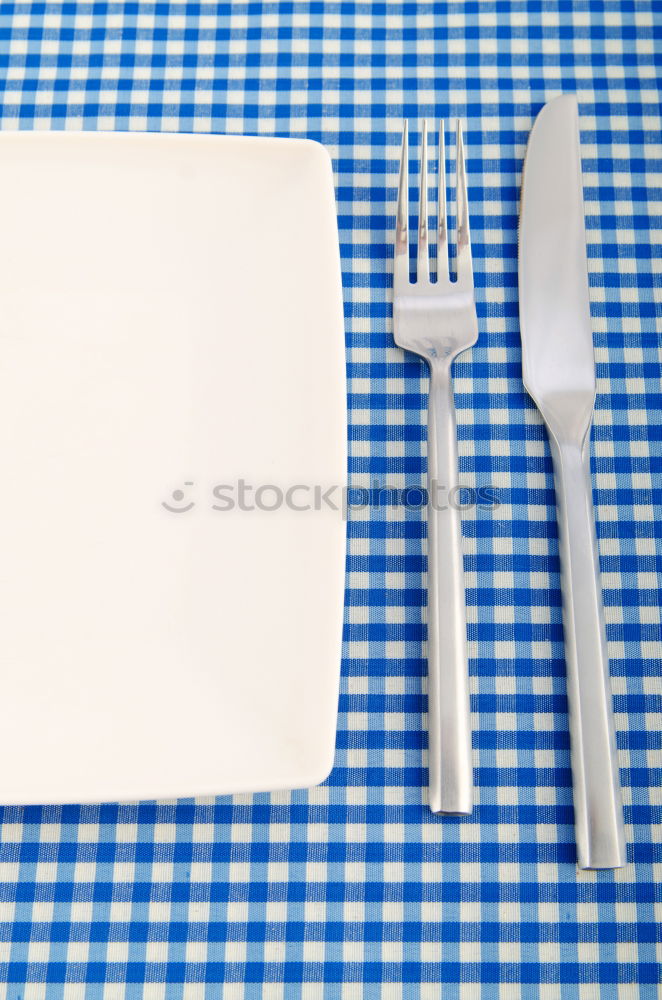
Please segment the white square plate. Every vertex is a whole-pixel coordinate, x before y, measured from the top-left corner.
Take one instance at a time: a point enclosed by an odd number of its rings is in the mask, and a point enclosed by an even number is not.
[[[345,535],[339,495],[347,474],[343,318],[336,216],[330,160],[320,145],[306,141],[234,137],[125,134],[0,134],[0,464],[0,657],[2,712],[0,731],[0,801],[14,803],[123,800],[305,787],[323,780],[332,768],[340,665]],[[267,487],[298,488],[276,510],[278,491]]]

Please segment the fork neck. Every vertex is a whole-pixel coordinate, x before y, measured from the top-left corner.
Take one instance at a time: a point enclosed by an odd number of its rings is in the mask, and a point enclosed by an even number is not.
[[[436,381],[442,381],[445,379],[450,379],[451,366],[455,358],[455,354],[442,355],[437,354],[426,357],[430,372],[430,377]]]
[[[453,457],[455,453],[455,423],[454,396],[450,371],[451,363],[449,359],[434,358],[429,364],[430,374],[428,416],[428,471],[435,479],[439,471],[449,476],[451,468],[453,481],[451,485],[455,485],[457,459]]]

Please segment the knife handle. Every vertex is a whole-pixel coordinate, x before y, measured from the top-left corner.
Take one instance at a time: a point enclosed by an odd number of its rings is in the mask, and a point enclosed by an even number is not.
[[[604,617],[602,601],[589,460],[589,430],[581,444],[560,442],[550,435],[554,467],[558,518],[568,703],[578,868],[583,869],[619,868],[626,864],[625,836],[615,736]]]
[[[458,472],[455,413],[449,361],[438,359],[430,363],[430,387],[428,425],[428,729],[429,806],[433,813],[470,814],[472,809],[473,787],[464,576],[460,512],[455,501]]]

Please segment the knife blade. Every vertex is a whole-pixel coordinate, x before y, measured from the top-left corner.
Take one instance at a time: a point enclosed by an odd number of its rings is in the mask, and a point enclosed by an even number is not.
[[[530,136],[523,170],[519,234],[519,291],[524,383],[547,425],[553,462],[557,505],[574,808],[578,867],[583,868],[618,868],[626,864],[626,851],[593,504],[589,460],[589,443],[596,387],[590,307],[582,183],[578,108],[575,96],[564,95],[548,103],[539,113]]]

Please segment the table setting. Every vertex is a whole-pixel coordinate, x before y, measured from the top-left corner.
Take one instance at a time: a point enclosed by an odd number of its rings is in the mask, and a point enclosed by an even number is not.
[[[4,679],[0,788],[0,982],[6,998],[69,997],[579,997],[655,997],[659,988],[662,650],[658,529],[660,506],[659,190],[662,143],[654,3],[477,4],[18,4],[0,12],[0,206],[3,219],[0,436],[4,483],[0,505],[0,658]]]

